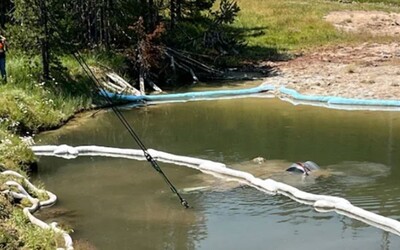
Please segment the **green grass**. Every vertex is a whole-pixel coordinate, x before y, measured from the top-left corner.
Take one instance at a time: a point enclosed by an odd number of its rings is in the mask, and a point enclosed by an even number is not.
[[[64,56],[60,60],[62,66],[57,70],[53,70],[53,75],[49,81],[39,81],[41,70],[39,66],[39,58],[29,58],[24,55],[14,55],[10,53],[7,61],[8,79],[8,83],[0,86],[0,118],[2,118],[2,126],[17,134],[26,135],[27,132],[34,133],[46,129],[55,127],[72,116],[76,112],[80,110],[89,108],[93,102],[93,96],[94,91],[91,87],[92,82],[72,56]],[[84,55],[88,64],[93,66],[122,69],[123,62],[121,57],[110,55],[89,53]]]
[[[384,38],[373,38],[369,35],[344,33],[339,31],[332,25],[324,21],[323,17],[332,11],[349,10],[378,10],[400,12],[400,7],[377,4],[365,4],[356,3],[348,4],[335,1],[319,0],[282,0],[278,1],[274,0],[237,0],[241,10],[234,26],[239,29],[243,30],[245,35],[244,39],[249,46],[247,53],[252,57],[270,57],[269,53],[280,53],[288,51],[296,51],[306,49],[310,49],[319,46],[333,44],[372,41],[374,39],[381,40]],[[395,40],[395,38],[385,38],[386,41]],[[385,2],[393,2],[390,0],[386,0]]]
[[[20,209],[14,209],[9,205],[4,204],[9,204],[4,196],[0,194],[0,206],[4,209],[3,213],[1,217],[0,226],[0,245],[1,249],[31,249],[52,250],[58,247],[57,236],[52,230],[46,230],[34,225],[32,225]]]
[[[400,6],[400,1],[398,0],[355,0],[355,2],[364,3],[376,3],[390,5],[390,4]]]
[[[41,72],[39,57],[30,57],[11,50],[7,58],[8,84],[0,83],[0,166],[16,171],[26,176],[30,165],[36,162],[36,158],[30,149],[21,141],[20,136],[28,136],[46,129],[57,127],[80,110],[90,108],[94,101],[90,78],[85,73],[73,57],[69,56],[60,57],[60,64],[53,68],[51,79],[45,82],[39,81]],[[22,213],[21,205],[13,205],[0,193],[0,249],[55,249],[60,241],[52,230],[44,230],[31,224]],[[123,64],[125,65],[122,57],[110,54],[98,53],[85,53],[84,56],[88,64],[92,66],[111,68],[118,72],[124,72]],[[11,178],[0,177],[0,192],[5,188],[3,184]],[[44,198],[42,194],[31,193],[33,197]]]

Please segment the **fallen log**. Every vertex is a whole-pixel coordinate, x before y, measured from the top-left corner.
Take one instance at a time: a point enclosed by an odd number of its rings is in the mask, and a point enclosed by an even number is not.
[[[135,88],[121,77],[115,73],[111,72],[113,73],[107,73],[106,76],[113,82],[121,86],[118,87],[124,90],[123,91],[131,93],[135,95],[140,95],[141,93],[140,91]],[[112,84],[113,86],[117,86],[114,84]],[[109,83],[111,85],[110,80]]]
[[[151,87],[157,92],[163,92],[162,89],[157,86],[153,81],[149,80],[147,80],[147,81],[150,86]]]
[[[204,72],[208,73],[212,75],[218,75],[222,74],[222,72],[211,67],[188,56],[185,55],[171,48],[166,47],[165,51],[167,56],[174,59],[175,63],[179,60],[183,64],[190,65],[190,68],[195,68]]]

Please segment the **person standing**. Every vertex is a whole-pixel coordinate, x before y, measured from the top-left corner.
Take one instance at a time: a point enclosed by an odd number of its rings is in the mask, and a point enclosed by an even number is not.
[[[0,35],[0,72],[2,79],[6,82],[7,82],[6,69],[6,56],[7,44],[6,39],[4,36]]]

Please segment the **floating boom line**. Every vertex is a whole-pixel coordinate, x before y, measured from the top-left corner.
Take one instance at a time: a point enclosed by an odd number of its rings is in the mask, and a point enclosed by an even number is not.
[[[35,217],[33,214],[34,213],[42,208],[50,207],[56,203],[57,196],[50,192],[36,187],[30,181],[20,174],[14,171],[8,170],[0,172],[0,175],[6,177],[10,177],[10,179],[18,179],[21,181],[10,180],[6,181],[4,185],[9,188],[1,192],[3,194],[8,195],[16,199],[27,199],[32,205],[29,207],[25,207],[22,209],[23,213],[29,220],[33,224],[43,229],[49,229],[62,236],[64,240],[64,247],[62,248],[58,247],[57,250],[73,250],[73,243],[72,239],[68,233],[62,229],[58,227],[56,222],[48,224],[41,220]],[[33,198],[25,188],[26,186],[29,191],[47,195],[48,199],[42,201],[36,198]]]
[[[196,169],[219,178],[233,180],[240,182],[264,192],[270,195],[275,195],[279,194],[288,197],[297,202],[304,204],[313,206],[316,211],[321,212],[327,212],[334,211],[339,214],[358,220],[375,227],[392,233],[400,236],[400,222],[396,220],[368,211],[353,205],[347,200],[341,197],[325,195],[321,195],[305,192],[287,184],[269,179],[264,180],[256,177],[249,173],[228,168],[225,164],[202,159],[171,154],[151,149],[148,149],[149,153],[158,161],[184,166]],[[141,160],[147,160],[142,150],[117,148],[97,146],[81,146],[73,147],[66,145],[48,145],[46,146],[32,146],[31,148],[35,155],[42,156],[55,156],[69,159],[81,156],[100,156]]]

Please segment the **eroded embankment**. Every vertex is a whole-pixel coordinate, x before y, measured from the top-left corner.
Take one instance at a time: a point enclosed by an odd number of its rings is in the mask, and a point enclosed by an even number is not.
[[[277,69],[278,75],[268,78],[268,82],[279,87],[283,86],[297,90],[302,94],[311,95],[320,95],[364,99],[376,99],[397,100],[400,96],[400,13],[389,13],[381,11],[336,11],[328,14],[324,19],[342,32],[348,33],[349,37],[353,34],[363,37],[366,42],[361,44],[345,44],[321,47],[300,53],[298,57],[292,60],[281,62],[268,63]]]

